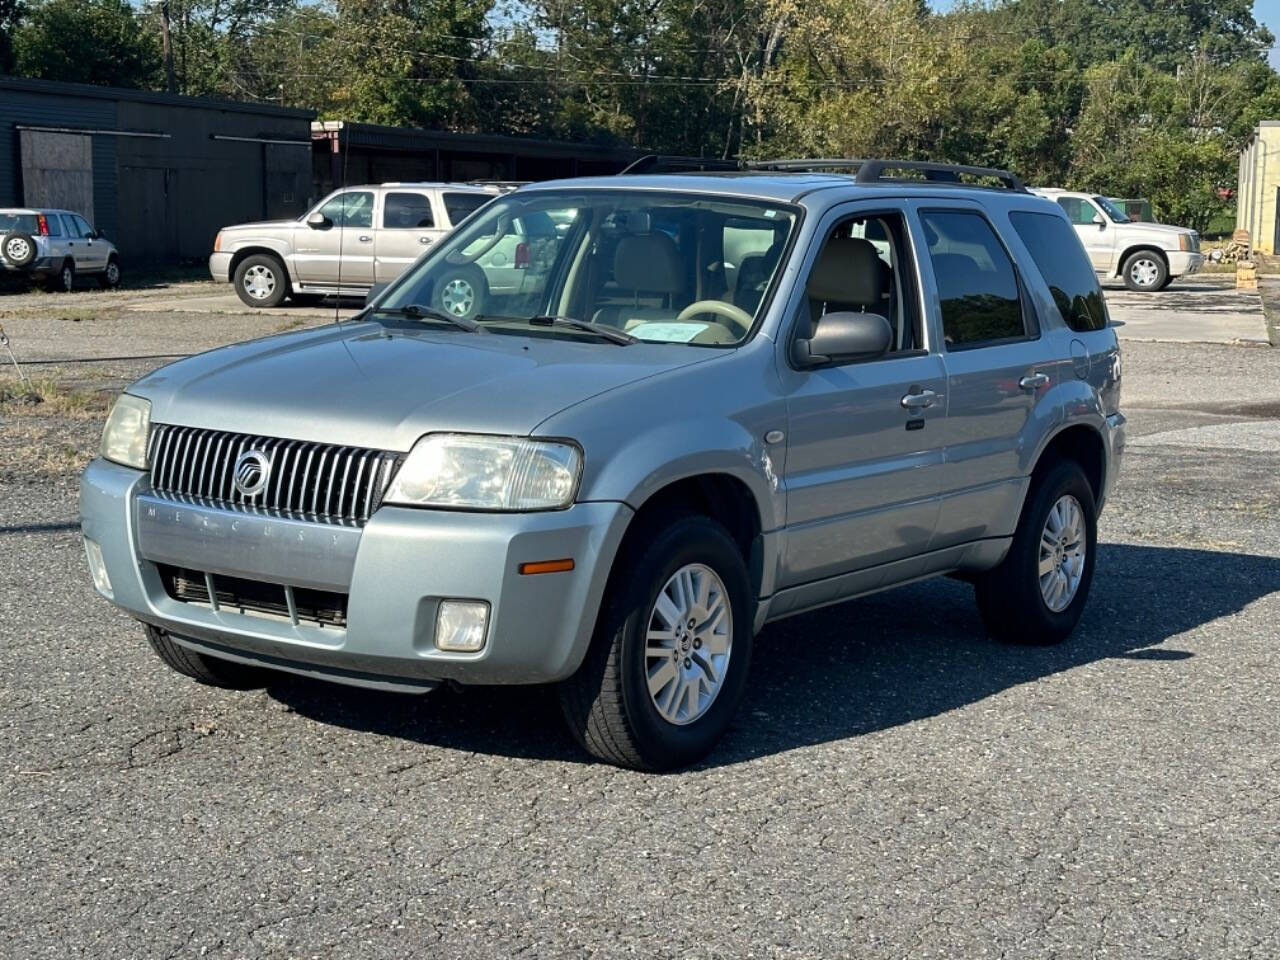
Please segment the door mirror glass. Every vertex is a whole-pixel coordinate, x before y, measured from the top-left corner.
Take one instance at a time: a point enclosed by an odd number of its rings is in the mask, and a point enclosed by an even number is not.
[[[388,283],[379,283],[373,285],[366,294],[364,301],[364,306],[367,307],[373,304],[381,295],[388,285]]]
[[[319,210],[310,214],[307,218],[306,222],[309,227],[316,230],[325,230],[329,229],[333,226],[333,222]]]
[[[833,363],[842,363],[879,358],[886,354],[892,346],[893,334],[889,321],[882,315],[864,312],[840,311],[824,314],[817,322],[812,338],[795,340],[792,349],[792,357],[797,367],[810,368]]]

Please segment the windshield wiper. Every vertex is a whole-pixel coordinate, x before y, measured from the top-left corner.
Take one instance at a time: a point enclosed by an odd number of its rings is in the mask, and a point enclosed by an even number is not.
[[[476,320],[457,316],[426,306],[415,304],[409,304],[401,307],[374,307],[369,310],[369,315],[386,314],[399,316],[417,320],[433,320],[451,324],[469,332],[477,332],[483,330]]]
[[[534,325],[547,326],[564,326],[594,334],[609,341],[622,345],[627,345],[643,341],[617,328],[594,322],[566,316],[552,315],[539,315],[527,318],[527,322]]]

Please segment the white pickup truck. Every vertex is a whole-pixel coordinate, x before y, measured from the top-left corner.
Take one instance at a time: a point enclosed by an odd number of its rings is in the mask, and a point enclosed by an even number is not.
[[[1103,279],[1121,277],[1129,289],[1142,292],[1153,292],[1163,289],[1174,278],[1195,274],[1202,266],[1204,258],[1200,252],[1198,233],[1188,228],[1131,220],[1117,203],[1102,195],[1051,188],[1038,188],[1030,191],[1054,201],[1061,206],[1078,233],[1096,272]]]

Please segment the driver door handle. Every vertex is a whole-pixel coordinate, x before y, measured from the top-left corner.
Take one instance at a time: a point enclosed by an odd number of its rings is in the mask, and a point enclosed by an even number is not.
[[[419,243],[425,245],[431,243],[431,238],[426,236],[421,236],[417,239]]]
[[[358,238],[359,242],[369,242],[373,239],[370,235],[359,235]]]
[[[1049,381],[1049,377],[1045,374],[1038,372],[1020,378],[1019,385],[1023,390],[1035,390],[1046,385]]]
[[[942,396],[931,390],[926,389],[916,393],[909,393],[903,396],[901,400],[901,406],[909,410],[927,408],[934,405]]]

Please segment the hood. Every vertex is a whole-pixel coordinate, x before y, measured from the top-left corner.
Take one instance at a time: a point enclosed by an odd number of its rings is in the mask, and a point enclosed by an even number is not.
[[[1156,238],[1176,238],[1181,235],[1192,235],[1197,232],[1189,228],[1156,223],[1134,221],[1129,223],[1116,225],[1126,232],[1139,233]]]
[[[221,232],[238,231],[242,230],[249,231],[258,231],[266,229],[273,229],[297,226],[298,221],[294,219],[283,219],[279,220],[258,221],[229,225],[221,228]]]
[[[127,392],[152,400],[152,421],[277,437],[405,451],[425,432],[445,431],[527,435],[555,412],[607,391],[720,355],[721,351],[665,344],[614,344],[429,328],[405,330],[368,322],[316,329],[228,346],[163,367],[134,384]]]

